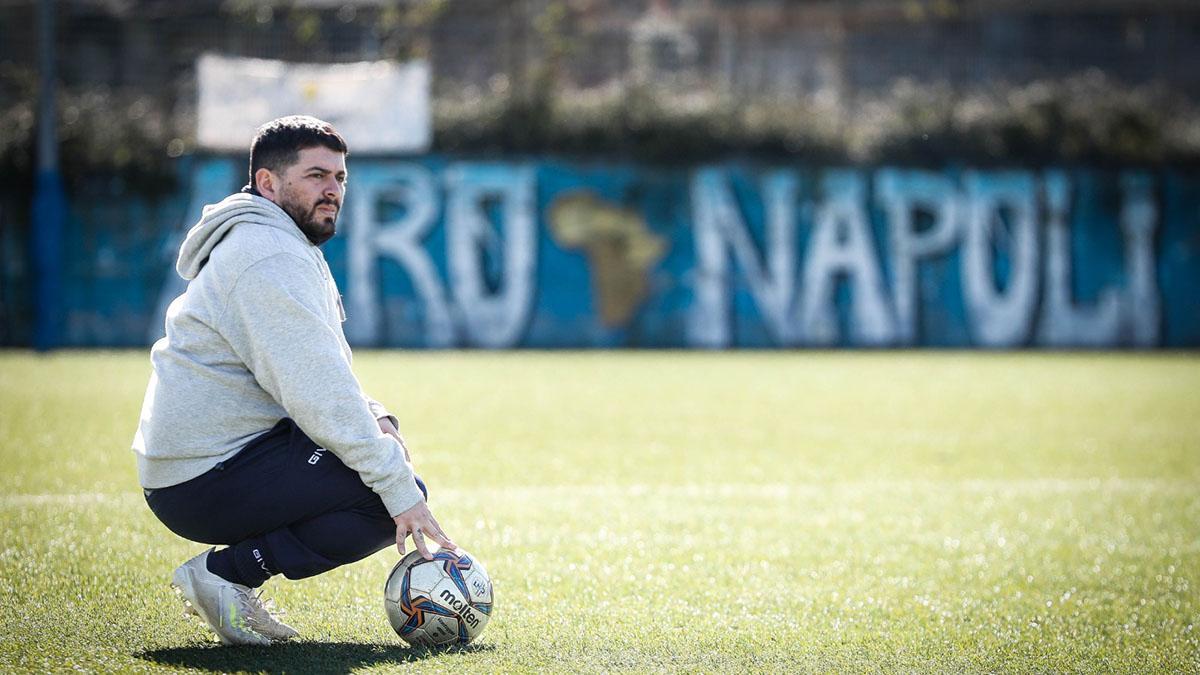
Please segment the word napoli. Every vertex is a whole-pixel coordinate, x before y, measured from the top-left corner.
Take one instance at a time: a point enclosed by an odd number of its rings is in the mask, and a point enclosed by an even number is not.
[[[772,346],[967,344],[986,346],[1158,346],[1168,309],[1158,282],[1165,275],[1155,242],[1162,234],[1158,187],[1145,172],[1106,174],[1112,189],[1097,189],[1095,176],[1057,171],[983,171],[750,169],[734,164],[678,170],[612,166],[580,167],[542,162],[446,162],[428,158],[409,161],[356,160],[343,214],[344,266],[348,337],[357,344],[419,344],[432,347],[617,346],[631,330],[647,345],[709,347],[745,345],[749,334]],[[214,162],[198,172],[193,195],[221,195],[236,178],[236,165]],[[596,317],[599,286],[635,311],[609,314],[630,317],[624,326],[602,325]],[[556,231],[585,227],[598,231],[590,251],[565,250]],[[644,239],[640,267],[627,260],[605,272],[599,265],[634,250],[633,234]],[[553,223],[556,214],[571,215],[568,223]],[[638,221],[613,225],[619,217]]]

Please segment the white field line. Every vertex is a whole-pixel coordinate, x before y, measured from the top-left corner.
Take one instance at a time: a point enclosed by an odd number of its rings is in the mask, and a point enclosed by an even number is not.
[[[434,495],[454,499],[477,499],[481,497],[568,498],[618,497],[708,499],[715,497],[773,499],[793,497],[813,497],[868,493],[880,494],[926,492],[976,494],[1188,493],[1200,496],[1200,483],[1195,481],[1160,479],[1046,479],[999,479],[939,480],[934,479],[843,481],[791,484],[774,483],[764,484],[741,483],[733,484],[608,484],[509,486],[490,488],[431,488]],[[82,506],[111,505],[124,507],[144,501],[140,492],[105,493],[101,492],[51,494],[0,494],[0,507],[32,506]]]

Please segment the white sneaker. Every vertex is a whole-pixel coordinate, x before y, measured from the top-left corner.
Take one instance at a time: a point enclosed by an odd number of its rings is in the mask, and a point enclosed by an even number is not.
[[[172,585],[183,598],[186,611],[203,619],[225,645],[269,645],[272,640],[281,641],[298,635],[297,631],[276,619],[271,612],[270,601],[264,601],[248,587],[228,581],[208,571],[206,563],[208,555],[214,550],[210,548],[178,567],[173,574]]]

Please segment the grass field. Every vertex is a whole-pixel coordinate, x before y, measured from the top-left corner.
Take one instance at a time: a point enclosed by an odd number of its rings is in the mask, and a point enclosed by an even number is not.
[[[397,556],[394,549],[315,579],[267,585],[304,639],[273,648],[221,648],[182,613],[166,582],[173,567],[202,548],[173,536],[153,518],[141,499],[130,444],[149,370],[147,353],[69,353],[47,357],[0,351],[0,671],[151,670],[345,672],[361,670],[482,671],[686,671],[1197,672],[1200,665],[1200,358],[1193,355],[885,353],[361,353],[355,365],[366,390],[398,413],[439,518],[453,537],[487,564],[497,591],[497,610],[481,641],[467,650],[440,653],[409,649],[390,631],[382,607],[382,584]]]

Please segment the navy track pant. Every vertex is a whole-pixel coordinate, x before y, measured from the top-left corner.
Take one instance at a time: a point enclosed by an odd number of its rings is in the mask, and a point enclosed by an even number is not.
[[[174,486],[146,491],[146,501],[156,516],[175,534],[195,542],[230,545],[239,571],[249,579],[268,571],[282,573],[289,579],[306,578],[361,559],[395,543],[396,527],[378,495],[363,483],[358,473],[343,464],[333,453],[321,449],[287,417],[269,431],[253,439],[239,453],[198,477]],[[425,485],[417,478],[418,485],[424,493]]]

